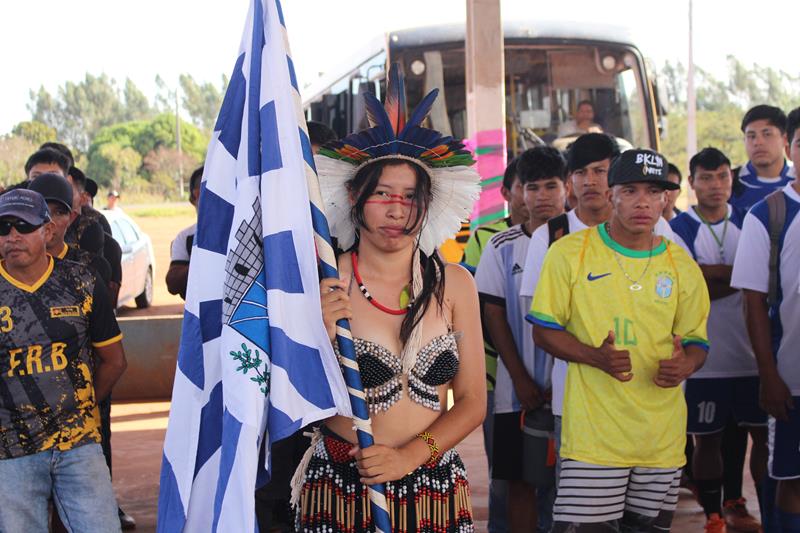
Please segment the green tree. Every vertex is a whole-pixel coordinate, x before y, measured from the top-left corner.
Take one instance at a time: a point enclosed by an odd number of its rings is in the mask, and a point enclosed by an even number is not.
[[[26,178],[24,170],[24,165],[31,153],[35,151],[38,146],[26,138],[18,135],[7,135],[0,138],[0,185],[7,186],[21,182]]]
[[[125,109],[114,80],[103,74],[97,77],[87,73],[84,80],[78,83],[68,82],[59,91],[59,98],[62,104],[64,128],[62,135],[69,143],[80,151],[86,151],[93,137],[101,128],[119,122],[125,118]]]
[[[179,188],[184,181],[186,173],[198,166],[198,159],[192,155],[184,152],[179,153],[176,149],[159,146],[144,157],[143,166],[149,175],[152,191],[161,194],[166,198],[182,196],[183,191]]]
[[[143,156],[161,146],[169,148],[177,148],[176,137],[176,122],[175,115],[170,113],[162,113],[146,124],[137,140],[135,148]],[[193,125],[181,119],[181,142],[183,151],[198,160],[203,160],[210,137]]]
[[[33,119],[55,129],[64,142],[80,152],[86,152],[98,132],[105,127],[126,121],[148,119],[155,113],[141,90],[129,79],[125,80],[124,88],[120,90],[116,82],[105,74],[97,76],[87,73],[82,81],[76,82],[67,81],[59,90],[55,97],[42,87],[36,92],[31,91],[29,107]]]
[[[148,119],[154,115],[154,111],[143,92],[138,88],[132,80],[126,78],[125,86],[123,90],[123,94],[125,106],[125,120],[130,121]]]
[[[667,60],[664,66],[661,70],[661,75],[664,80],[664,88],[667,95],[670,108],[675,108],[686,103],[686,70],[683,64],[680,62],[673,64]]]
[[[31,120],[33,121],[24,121],[19,123],[12,128],[12,134],[18,136],[25,138],[38,147],[45,142],[51,141],[55,141],[57,137],[55,129],[39,121]]]
[[[696,127],[698,148],[713,146],[724,152],[729,158],[734,166],[742,164],[747,160],[742,135],[739,127],[742,113],[733,108],[718,111],[698,110],[696,117]],[[678,167],[685,176],[690,168],[688,164],[689,158],[686,152],[686,141],[687,123],[685,111],[670,115],[669,134],[662,142],[662,150],[667,159]]]
[[[89,161],[87,173],[100,184],[104,186],[111,186],[115,188],[124,190],[128,182],[136,178],[142,163],[142,157],[132,148],[128,146],[122,146],[116,143],[108,142],[97,148]]]
[[[58,105],[55,98],[41,85],[37,91],[31,90],[29,93],[30,101],[27,106],[31,114],[33,121],[40,122],[58,130],[61,125],[61,116]]]
[[[183,74],[178,78],[182,93],[182,101],[183,107],[187,112],[195,125],[207,131],[211,131],[215,123],[227,85],[227,78],[223,76],[220,89],[208,82],[202,83],[197,83],[190,74]]]

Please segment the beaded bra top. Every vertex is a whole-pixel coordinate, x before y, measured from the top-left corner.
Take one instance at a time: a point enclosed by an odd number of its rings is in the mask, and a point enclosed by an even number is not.
[[[435,411],[441,410],[437,387],[449,382],[456,376],[459,365],[458,350],[455,333],[447,333],[434,338],[419,351],[414,365],[408,373],[408,395],[412,401]],[[364,339],[354,338],[355,350],[366,399],[370,412],[375,413],[386,411],[401,399],[403,388],[401,379],[403,372],[400,358],[382,345]]]

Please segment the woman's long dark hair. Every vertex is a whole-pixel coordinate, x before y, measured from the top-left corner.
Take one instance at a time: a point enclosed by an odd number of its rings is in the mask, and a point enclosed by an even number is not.
[[[398,159],[386,159],[364,166],[347,184],[348,189],[355,201],[351,211],[351,218],[356,228],[367,228],[364,213],[365,204],[376,188],[384,168],[391,166],[407,165],[412,168],[416,176],[414,200],[417,207],[415,217],[407,223],[405,231],[408,235],[421,224],[420,231],[424,228],[425,220],[431,200],[431,182],[429,174],[416,163]],[[400,340],[404,345],[408,340],[412,332],[429,308],[432,298],[436,297],[437,305],[442,306],[444,299],[445,275],[444,263],[436,251],[430,257],[421,252],[421,262],[420,266],[423,270],[423,285],[420,295],[414,295],[413,304],[401,323]],[[361,234],[357,234],[353,249],[357,249]],[[412,268],[418,267],[412,264]]]

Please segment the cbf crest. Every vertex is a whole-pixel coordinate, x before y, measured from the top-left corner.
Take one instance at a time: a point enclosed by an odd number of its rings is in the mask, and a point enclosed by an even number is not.
[[[671,296],[673,289],[674,281],[672,277],[669,273],[662,273],[657,274],[656,284],[655,291],[658,296],[663,299],[667,299]]]

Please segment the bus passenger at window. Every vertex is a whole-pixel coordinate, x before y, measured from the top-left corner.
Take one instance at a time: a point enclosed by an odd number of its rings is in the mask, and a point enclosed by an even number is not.
[[[594,122],[595,112],[592,102],[588,100],[584,100],[578,103],[574,119],[565,122],[559,126],[558,133],[558,137],[573,136],[588,133],[603,133],[602,126]]]

